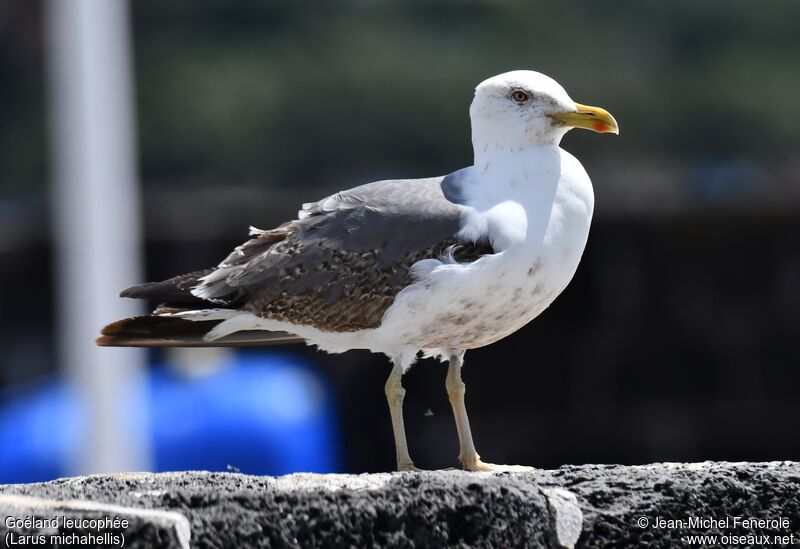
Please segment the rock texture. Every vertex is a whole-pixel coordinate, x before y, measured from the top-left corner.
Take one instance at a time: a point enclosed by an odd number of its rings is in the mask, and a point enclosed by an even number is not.
[[[749,463],[705,463],[693,464],[657,464],[641,466],[597,465],[571,466],[525,474],[464,473],[460,471],[351,475],[323,475],[301,474],[275,478],[228,473],[197,472],[101,475],[57,480],[48,483],[0,486],[0,535],[50,534],[53,528],[19,525],[6,519],[67,517],[128,518],[128,526],[113,531],[125,536],[125,547],[594,547],[687,546],[687,535],[792,536],[800,543],[800,464],[793,462]],[[689,527],[657,521],[688,520],[693,517],[723,520],[730,516],[731,523]],[[751,519],[768,519],[771,523],[745,527],[732,524],[735,516]],[[92,529],[71,528],[70,533],[83,534]]]

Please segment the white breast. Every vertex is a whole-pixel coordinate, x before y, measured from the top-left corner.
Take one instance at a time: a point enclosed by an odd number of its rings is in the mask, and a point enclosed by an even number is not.
[[[371,339],[386,348],[404,345],[423,349],[432,354],[484,346],[513,333],[541,313],[568,284],[576,270],[586,243],[594,202],[591,183],[584,169],[572,155],[554,147],[543,158],[498,159],[495,167],[473,167],[461,235],[470,238],[486,235],[490,238],[496,253],[469,264],[450,264],[435,260],[424,260],[415,265],[416,282],[400,293]]]

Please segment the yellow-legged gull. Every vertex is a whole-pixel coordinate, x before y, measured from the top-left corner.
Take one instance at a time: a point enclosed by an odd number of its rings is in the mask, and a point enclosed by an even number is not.
[[[331,353],[364,348],[387,355],[394,365],[385,387],[395,437],[398,470],[415,469],[407,448],[402,411],[404,393],[400,380],[420,352],[449,361],[446,387],[454,414],[460,445],[459,461],[467,470],[520,470],[525,468],[483,463],[475,450],[465,407],[461,371],[465,350],[490,344],[522,328],[550,305],[574,276],[586,243],[595,200],[590,179],[577,159],[559,147],[561,139],[573,126],[605,133],[618,133],[617,121],[603,109],[576,104],[558,83],[541,73],[513,70],[478,84],[470,110],[475,164],[440,178],[380,181],[356,187],[304,206],[296,219],[271,230],[251,230],[252,238],[237,248],[217,267],[129,288],[121,296],[154,300],[163,303],[149,315],[121,320],[105,327],[97,344],[112,346],[183,346],[258,345],[305,341]]]

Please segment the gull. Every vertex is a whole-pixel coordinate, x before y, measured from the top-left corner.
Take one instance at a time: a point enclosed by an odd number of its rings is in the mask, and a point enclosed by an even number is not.
[[[296,219],[269,230],[251,229],[251,237],[215,267],[129,288],[120,296],[161,302],[152,314],[120,320],[103,328],[98,346],[241,346],[306,342],[332,354],[360,348],[387,355],[393,366],[385,386],[394,437],[398,470],[417,470],[409,454],[402,413],[405,394],[401,379],[420,355],[449,362],[445,385],[454,416],[460,447],[458,461],[468,471],[523,471],[531,468],[484,463],[476,451],[465,406],[465,386],[461,374],[465,351],[496,342],[520,329],[543,312],[566,287],[576,271],[587,241],[594,204],[592,183],[580,162],[558,145],[572,127],[617,134],[618,124],[606,110],[575,103],[556,81],[538,72],[517,70],[492,77],[477,85],[470,110],[474,164],[441,177],[377,181],[336,193],[317,202],[304,204]]]

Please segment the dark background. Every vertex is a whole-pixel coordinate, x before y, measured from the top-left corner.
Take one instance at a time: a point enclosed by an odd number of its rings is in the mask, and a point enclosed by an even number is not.
[[[475,84],[492,75],[519,67],[540,70],[560,81],[575,100],[608,108],[621,124],[619,138],[574,131],[561,143],[582,161],[596,186],[596,215],[587,250],[573,283],[543,315],[505,341],[467,353],[468,407],[479,452],[486,460],[554,467],[564,463],[800,459],[798,383],[800,359],[800,4],[794,1],[552,2],[365,2],[137,1],[132,3],[138,137],[148,278],[156,279],[216,263],[245,238],[248,224],[268,228],[294,216],[300,203],[375,179],[440,175],[472,163],[467,110]],[[55,370],[52,242],[49,223],[46,86],[40,2],[11,0],[0,4],[0,382],[7,387]],[[360,351],[333,356],[294,346],[285,350],[313,361],[332,384],[340,405],[345,471],[390,470],[395,451],[382,387],[389,370],[386,358]],[[412,456],[424,469],[456,465],[457,441],[444,386],[445,366],[426,359],[406,375],[406,420]]]

